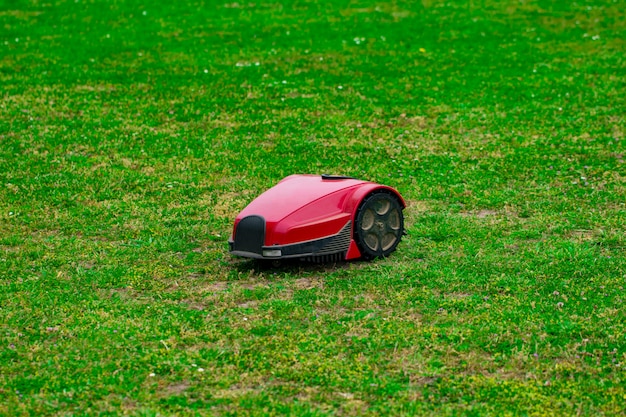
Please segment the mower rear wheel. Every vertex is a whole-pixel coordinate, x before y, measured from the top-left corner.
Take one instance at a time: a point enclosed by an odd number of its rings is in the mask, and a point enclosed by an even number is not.
[[[374,191],[363,200],[357,209],[354,232],[354,238],[364,258],[369,259],[380,257],[386,257],[395,250],[404,232],[404,222],[401,203],[396,196],[387,191]]]

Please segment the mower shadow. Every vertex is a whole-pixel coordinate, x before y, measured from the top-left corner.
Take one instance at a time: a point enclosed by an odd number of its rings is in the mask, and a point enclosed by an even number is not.
[[[248,260],[237,262],[234,266],[238,271],[254,275],[258,273],[273,272],[277,272],[295,274],[317,272],[329,272],[349,268],[349,266],[360,262],[356,261],[318,262],[320,263],[298,260],[287,259],[289,260],[266,261],[268,260]]]

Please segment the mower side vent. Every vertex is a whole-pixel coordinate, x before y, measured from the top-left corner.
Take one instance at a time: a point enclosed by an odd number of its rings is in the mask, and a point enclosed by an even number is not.
[[[351,222],[348,222],[337,235],[334,236],[327,241],[322,248],[315,252],[315,255],[324,255],[340,253],[345,253],[350,245],[351,237]]]

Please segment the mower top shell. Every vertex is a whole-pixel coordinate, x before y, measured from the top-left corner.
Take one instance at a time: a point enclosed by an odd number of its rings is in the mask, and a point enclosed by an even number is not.
[[[231,254],[245,257],[270,260],[296,258],[319,261],[331,261],[383,257],[394,251],[404,232],[404,223],[402,211],[405,207],[405,202],[397,191],[387,186],[343,176],[319,175],[290,175],[260,195],[239,213],[235,220],[232,235],[228,241]]]

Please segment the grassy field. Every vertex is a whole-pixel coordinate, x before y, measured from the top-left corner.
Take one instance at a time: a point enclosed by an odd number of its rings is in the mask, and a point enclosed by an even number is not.
[[[626,235],[626,2],[621,0],[413,1],[208,1],[0,0],[0,415],[303,415],[589,415],[626,414]],[[294,263],[268,269],[228,255],[227,242],[235,215],[254,197],[290,173],[326,173],[356,176],[396,187],[407,200],[406,221],[408,234],[391,257],[383,260],[322,265]]]

